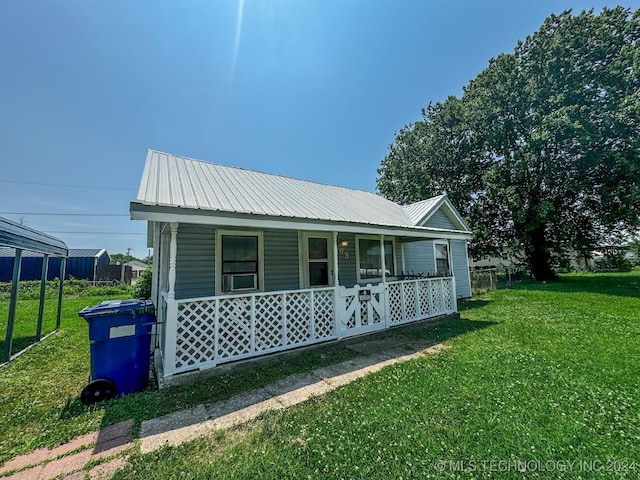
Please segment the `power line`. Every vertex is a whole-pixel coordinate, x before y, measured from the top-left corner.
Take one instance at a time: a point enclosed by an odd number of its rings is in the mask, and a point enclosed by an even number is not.
[[[96,189],[109,190],[134,191],[138,188],[126,187],[111,187],[91,185],[83,185],[63,184],[59,184],[36,182],[31,182],[11,180],[6,180],[2,179],[0,182],[7,183],[26,185],[46,186],[55,187],[76,188],[80,188],[96,190]]]
[[[55,213],[33,212],[0,212],[0,214],[5,215],[19,215],[42,216],[88,216],[111,217],[129,217],[128,214],[102,213]]]

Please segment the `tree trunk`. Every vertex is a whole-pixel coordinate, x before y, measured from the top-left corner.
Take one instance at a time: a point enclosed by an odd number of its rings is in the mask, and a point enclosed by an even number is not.
[[[546,246],[545,231],[545,224],[543,223],[533,230],[529,232],[530,242],[525,248],[528,263],[533,277],[538,281],[553,281],[558,279],[557,275],[551,267],[551,258]]]

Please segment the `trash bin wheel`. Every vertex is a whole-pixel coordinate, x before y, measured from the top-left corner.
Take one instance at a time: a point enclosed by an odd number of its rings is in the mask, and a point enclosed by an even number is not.
[[[110,399],[115,398],[116,394],[116,387],[114,382],[108,379],[98,379],[89,383],[82,391],[80,397],[82,404],[87,405],[92,405],[98,402]]]

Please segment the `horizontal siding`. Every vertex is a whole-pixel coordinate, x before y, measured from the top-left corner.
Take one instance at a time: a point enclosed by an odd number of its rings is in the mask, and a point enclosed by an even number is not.
[[[423,273],[434,272],[435,270],[434,252],[433,241],[427,240],[422,241],[408,242],[404,244],[405,258],[405,268],[407,272],[416,274]]]
[[[263,234],[264,248],[264,275],[265,291],[291,290],[299,288],[299,259],[298,232],[295,230],[265,230]]]
[[[180,299],[196,297],[213,296],[215,292],[215,230],[212,226],[187,224],[180,224],[178,228],[177,241],[176,272],[176,298]]]
[[[357,281],[356,251],[355,240],[355,234],[351,233],[338,233],[338,244],[345,239],[348,243],[348,246],[344,247],[339,247],[338,263],[339,265],[339,284],[348,288],[353,287]]]
[[[456,293],[458,297],[471,297],[471,289],[469,281],[469,270],[468,259],[465,247],[465,240],[450,240],[453,271],[455,276],[456,288]]]
[[[428,220],[424,226],[435,228],[448,229],[457,229],[452,222],[442,210],[437,210]]]

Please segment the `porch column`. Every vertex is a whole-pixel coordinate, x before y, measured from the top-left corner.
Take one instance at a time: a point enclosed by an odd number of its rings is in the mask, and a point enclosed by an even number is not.
[[[406,273],[405,254],[405,245],[404,241],[401,240],[400,247],[401,245],[401,256],[402,272],[401,279],[406,278],[404,277],[403,277],[407,272]]]
[[[159,265],[160,257],[160,222],[153,222],[153,243],[152,284],[152,289],[151,298],[157,309],[160,305],[158,280],[160,275]]]
[[[39,308],[37,321],[36,334],[36,342],[40,341],[41,337],[44,305],[46,289],[46,284],[48,272],[49,255],[44,253],[43,259],[40,290]]]
[[[176,265],[177,249],[177,241],[178,223],[173,221],[170,225],[169,265],[168,272],[168,281],[166,322],[165,353],[164,357],[166,361],[164,365],[165,374],[170,375],[175,371],[176,359],[177,326],[178,306],[175,297]]]
[[[22,249],[16,247],[15,252],[11,292],[8,316],[5,340],[4,349],[3,362],[8,362],[11,357],[14,324],[15,320],[15,315],[19,284],[19,280],[21,268]]]
[[[385,312],[384,319],[385,329],[389,328],[390,311],[387,299],[387,290],[388,288],[386,284],[386,266],[384,246],[384,235],[380,235],[381,259],[382,281],[384,287],[384,291],[380,296],[380,300],[383,304],[383,312]]]
[[[338,258],[339,247],[338,242],[338,231],[332,231],[333,243],[333,267],[334,275],[333,273],[334,285],[334,331],[338,338],[341,338],[342,329],[339,328],[339,319],[343,318],[345,310],[344,300],[339,296],[339,276],[338,271],[339,267]]]
[[[338,267],[339,269],[338,258],[338,253],[339,249],[338,240],[338,232],[332,232],[333,238],[333,269],[334,273],[333,277],[334,283],[335,288],[339,286],[339,274]]]
[[[380,236],[381,258],[382,279],[382,283],[386,283],[386,265],[385,261],[384,240],[384,235]]]

